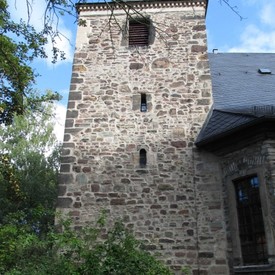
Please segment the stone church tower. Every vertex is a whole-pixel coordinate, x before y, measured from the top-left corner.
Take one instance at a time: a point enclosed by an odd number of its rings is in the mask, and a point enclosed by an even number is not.
[[[212,105],[211,83],[206,44],[205,16],[207,7],[207,0],[148,0],[146,1],[127,1],[123,3],[104,3],[82,4],[77,6],[80,18],[86,21],[85,26],[78,26],[77,37],[66,122],[60,178],[58,210],[71,216],[76,229],[96,220],[103,209],[107,211],[107,217],[111,220],[122,219],[127,227],[131,228],[137,237],[145,241],[151,251],[160,254],[160,258],[176,272],[189,265],[194,274],[229,274],[226,253],[226,239],[219,171],[213,156],[199,153],[194,143]]]

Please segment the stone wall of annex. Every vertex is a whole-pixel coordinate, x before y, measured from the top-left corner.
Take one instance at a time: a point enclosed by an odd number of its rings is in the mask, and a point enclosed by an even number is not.
[[[269,263],[274,265],[268,269],[264,270],[258,269],[259,274],[274,274],[275,270],[274,266],[275,260],[275,249],[274,247],[275,233],[274,229],[275,225],[274,219],[275,215],[275,206],[274,193],[275,187],[274,183],[275,159],[275,141],[268,139],[255,143],[241,149],[225,155],[220,160],[223,177],[222,179],[224,192],[225,208],[225,221],[228,226],[228,248],[228,256],[232,273],[233,275],[233,266],[236,269],[234,274],[242,274],[248,268],[242,265],[241,258],[241,250],[239,238],[239,232],[237,226],[237,220],[236,201],[235,190],[233,181],[246,176],[256,175],[259,179],[259,189],[265,230],[265,234],[267,246],[267,252]],[[256,274],[252,270],[250,274]]]
[[[207,275],[228,274],[226,255],[226,238],[223,214],[223,203],[220,171],[215,157],[197,152],[194,143],[212,105],[210,72],[206,50],[205,11],[202,7],[172,8],[143,10],[153,23],[151,46],[140,48],[128,48],[127,43],[127,35],[123,38],[122,31],[115,21],[110,19],[105,11],[82,11],[79,18],[86,19],[86,25],[78,28],[76,47],[66,121],[59,186],[58,210],[72,217],[75,227],[81,227],[97,219],[103,209],[107,211],[107,216],[111,221],[120,218],[134,231],[136,236],[148,243],[148,249],[161,254],[160,258],[177,270],[185,266],[191,266],[194,274]],[[139,152],[141,148],[147,151],[147,167],[139,167]],[[148,112],[140,112],[140,93],[147,94]],[[116,20],[121,27],[126,25],[126,17],[124,13],[116,11]]]

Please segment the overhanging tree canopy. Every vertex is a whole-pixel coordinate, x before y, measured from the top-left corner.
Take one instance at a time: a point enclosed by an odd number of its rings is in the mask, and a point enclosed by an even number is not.
[[[33,27],[21,20],[18,24],[12,21],[8,10],[8,5],[6,0],[0,0],[0,124],[10,124],[14,114],[23,114],[26,108],[32,108],[36,105],[34,99],[26,105],[26,99],[32,89],[32,86],[35,82],[36,73],[31,66],[31,62],[36,58],[47,58],[44,47],[48,41],[47,37],[51,33],[51,28],[45,28],[40,32],[36,31]],[[41,98],[46,101],[49,100],[56,99],[56,95],[53,95]],[[58,49],[53,49],[55,53],[54,62],[58,56]]]

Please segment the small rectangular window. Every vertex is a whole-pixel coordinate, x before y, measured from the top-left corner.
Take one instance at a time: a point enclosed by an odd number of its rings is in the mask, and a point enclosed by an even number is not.
[[[140,111],[142,112],[146,112],[147,110],[147,101],[146,94],[141,94],[141,102]]]
[[[140,166],[141,168],[145,168],[147,163],[147,153],[145,149],[141,149],[140,152],[140,160],[139,158]]]
[[[246,265],[264,264],[268,263],[267,249],[264,224],[261,204],[259,188],[259,181],[257,175],[253,176],[247,177],[235,181],[235,188],[237,204],[237,209],[239,229],[239,233],[242,255],[243,264]]]
[[[129,21],[129,46],[148,46],[149,42],[149,31],[150,21],[143,18],[139,19]]]

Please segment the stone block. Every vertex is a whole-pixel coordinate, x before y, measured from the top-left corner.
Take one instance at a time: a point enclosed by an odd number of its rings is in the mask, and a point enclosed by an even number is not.
[[[79,173],[81,172],[81,166],[77,165],[74,165],[72,169],[74,172]]]
[[[131,94],[131,90],[128,85],[121,85],[119,88],[119,92],[122,93]]]
[[[73,202],[72,198],[58,198],[57,203],[57,207],[62,208],[70,208],[72,206],[72,202]]]
[[[169,60],[166,58],[157,58],[159,59],[155,59],[152,63],[152,69],[159,69],[168,68],[170,64]]]
[[[197,25],[193,27],[193,31],[205,31],[206,30],[206,26],[204,25]]]
[[[100,190],[100,185],[98,184],[92,184],[91,187],[91,191],[94,192],[99,192]]]
[[[166,238],[160,238],[159,241],[159,243],[175,243],[175,240],[174,239]]]
[[[65,124],[65,128],[69,128],[74,126],[74,120],[72,119],[66,119]]]
[[[133,103],[132,101],[132,107],[133,111],[135,111],[140,110],[141,106],[141,96],[140,94],[137,94],[133,95],[132,99]]]
[[[186,253],[181,251],[177,251],[179,252],[175,252],[175,257],[180,257],[181,258],[185,257]]]
[[[122,178],[121,181],[121,183],[125,184],[129,184],[130,182],[131,181],[127,178]]]
[[[58,187],[58,196],[64,196],[66,193],[67,189],[66,185],[63,185],[59,184]]]
[[[62,164],[67,163],[72,164],[73,163],[77,160],[76,159],[74,156],[61,156],[60,159],[61,163],[64,163]]]
[[[80,92],[70,92],[69,95],[69,101],[72,100],[70,101],[75,101],[83,99],[82,98],[82,93]]]
[[[150,193],[150,190],[152,190],[148,187],[142,189],[142,193]]]
[[[82,82],[84,81],[83,78],[80,78],[74,77],[71,79],[71,83],[74,84],[84,83]]]
[[[76,110],[67,110],[67,119],[70,118],[77,118],[78,116],[78,111]]]
[[[70,154],[70,149],[67,149],[63,147],[61,151],[61,156],[71,155]]]
[[[75,109],[75,101],[69,101],[67,107],[68,111],[70,109]]]
[[[63,140],[65,142],[69,141],[71,137],[71,135],[67,134],[65,134]]]
[[[191,50],[192,53],[202,53],[207,51],[207,47],[206,46],[196,45],[192,45]]]
[[[58,180],[59,184],[69,184],[73,183],[73,176],[72,174],[68,174],[60,173],[58,176]]]
[[[71,165],[69,164],[61,164],[60,166],[60,170],[61,174],[62,172],[66,173],[64,172],[70,172],[70,169]]]
[[[174,190],[174,186],[173,186],[169,184],[159,184],[158,186],[158,190],[165,191]]]
[[[113,205],[125,205],[125,199],[123,198],[118,198],[116,199],[111,199],[110,204]]]
[[[86,167],[88,166],[84,167],[83,166],[82,171],[84,173],[90,173],[91,171],[91,167]]]
[[[88,54],[85,52],[76,52],[74,56],[74,58],[78,58],[83,59],[87,58]]]
[[[202,81],[209,80],[211,79],[211,75],[209,74],[205,74],[207,75],[200,75],[199,79]]]
[[[209,105],[210,103],[210,99],[209,99],[203,98],[205,99],[198,99],[197,102],[198,105]]]
[[[76,182],[79,184],[83,185],[88,183],[88,179],[86,175],[82,173],[81,174],[77,174],[76,177]]]
[[[200,69],[200,70],[209,68],[209,64],[208,61],[199,61],[197,64],[197,68]]]
[[[161,205],[155,204],[154,204],[149,207],[152,209],[161,209],[162,208]]]
[[[185,85],[186,84],[182,81],[176,81],[171,84],[170,85],[171,88],[175,88],[184,87]]]
[[[130,70],[135,70],[142,69],[144,65],[141,63],[130,63],[130,67],[129,65]]]
[[[171,144],[173,147],[180,148],[185,148],[186,146],[186,141],[172,141]]]
[[[70,143],[66,142],[64,142],[62,146],[64,148],[75,148],[75,143],[71,142]]]
[[[142,244],[141,248],[142,246],[142,249],[149,251],[152,251],[157,249],[157,246],[153,244]]]
[[[75,202],[73,205],[74,208],[80,208],[82,205],[82,203],[80,202]]]
[[[80,65],[73,65],[73,69],[72,70],[76,72],[81,72],[79,73],[87,71],[87,68],[82,64]]]
[[[214,256],[213,252],[199,252],[199,257],[202,258],[213,258]]]

